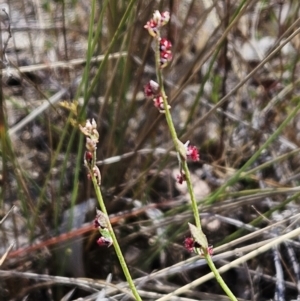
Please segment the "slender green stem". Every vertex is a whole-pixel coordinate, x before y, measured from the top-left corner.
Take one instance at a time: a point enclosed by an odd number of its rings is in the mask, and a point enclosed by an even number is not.
[[[185,174],[188,191],[191,198],[191,204],[194,215],[196,227],[201,230],[202,230],[200,217],[198,209],[197,201],[195,195],[193,187],[191,180],[190,172],[186,161],[184,161],[182,165]]]
[[[112,226],[109,220],[110,219],[107,219],[108,229],[110,233],[116,253],[123,271],[130,288],[135,298],[135,300],[142,301],[142,300],[133,281],[130,273],[124,258],[116,237]],[[92,180],[96,194],[101,210],[107,217],[108,215],[105,204],[103,200],[101,191],[96,179],[92,172],[90,171],[91,177],[92,175]]]
[[[156,66],[156,70],[157,78],[164,104],[165,115],[169,130],[176,150],[179,155],[180,153],[177,133],[174,125],[168,104],[166,93],[164,92],[163,77],[160,66],[159,36],[155,39],[156,43],[155,56]],[[186,161],[182,160],[183,169],[185,173],[187,186],[191,199],[192,207],[197,228],[201,229],[201,225],[200,216],[198,210],[197,203],[192,185],[191,180],[190,173]]]
[[[160,89],[161,95],[163,99],[164,107],[164,112],[170,133],[176,150],[178,154],[181,154],[179,147],[179,142],[170,111],[165,90],[164,92],[163,78],[160,66],[160,55],[159,44],[160,36],[158,35],[155,39],[156,45],[155,52],[156,70],[157,78]],[[191,199],[191,204],[195,220],[196,226],[200,231],[202,231],[200,218],[198,210],[198,207],[193,188],[191,181],[190,172],[186,160],[181,158],[181,164],[184,171],[189,194]],[[237,301],[236,297],[233,294],[222,278],[214,264],[208,251],[204,250],[205,254],[204,256],[211,270],[214,274],[216,279],[222,288],[229,298],[233,301]]]
[[[215,277],[215,278],[222,288],[229,298],[233,301],[238,301],[237,299],[231,291],[227,285],[224,281],[218,270],[215,266],[210,255],[208,254],[207,254],[204,256],[207,263],[213,273]]]

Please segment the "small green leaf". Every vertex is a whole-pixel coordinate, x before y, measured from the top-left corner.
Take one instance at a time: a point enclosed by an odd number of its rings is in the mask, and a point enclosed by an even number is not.
[[[108,229],[106,228],[102,229],[99,229],[99,231],[103,237],[107,239],[111,239],[111,235]]]
[[[192,224],[188,223],[190,230],[191,233],[194,239],[202,248],[206,249],[208,248],[208,244],[207,239],[205,235],[202,231]]]

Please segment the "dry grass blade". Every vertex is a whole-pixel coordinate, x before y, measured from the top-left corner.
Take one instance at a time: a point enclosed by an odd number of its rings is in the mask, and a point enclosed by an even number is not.
[[[12,243],[8,248],[5,253],[4,253],[0,259],[0,266],[1,266],[7,257],[7,256],[14,246],[15,244],[16,243]]]
[[[259,255],[269,250],[273,247],[278,245],[289,239],[293,238],[300,235],[300,228],[294,230],[275,239],[261,247],[243,256],[218,269],[220,273],[223,273]],[[204,283],[209,280],[214,278],[214,274],[212,272],[178,289],[172,293],[164,297],[157,300],[158,301],[164,301],[169,299],[170,297],[179,295]]]

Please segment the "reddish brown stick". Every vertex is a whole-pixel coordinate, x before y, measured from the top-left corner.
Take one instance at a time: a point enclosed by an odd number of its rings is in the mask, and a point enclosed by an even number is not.
[[[18,249],[8,254],[7,258],[11,258],[20,257],[26,254],[31,253],[40,249],[54,245],[76,237],[80,236],[93,230],[95,230],[93,223],[86,225],[79,229],[75,229],[67,233],[64,233],[60,235],[34,245],[27,247]],[[157,207],[157,204],[152,204],[141,209],[137,209],[133,211],[124,213],[120,215],[110,217],[110,220],[113,225],[118,223],[122,219],[138,215],[144,212],[148,209],[152,208]]]

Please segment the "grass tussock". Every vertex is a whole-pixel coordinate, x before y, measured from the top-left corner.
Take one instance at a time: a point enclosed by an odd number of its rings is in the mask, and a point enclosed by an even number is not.
[[[144,85],[156,76],[152,41],[144,27],[155,9],[170,11],[171,21],[164,29],[164,35],[172,42],[173,60],[163,71],[164,83],[177,133],[181,141],[190,140],[200,151],[200,161],[189,164],[204,231],[215,252],[214,263],[224,271],[223,278],[239,300],[290,300],[299,298],[299,243],[297,234],[299,211],[299,121],[299,90],[300,4],[296,1],[126,1],[32,1],[20,0],[1,4],[8,14],[1,13],[2,65],[0,93],[0,258],[1,300],[79,300],[96,300],[100,291],[108,297],[121,300],[129,292],[114,249],[97,246],[98,232],[92,227],[97,205],[95,193],[83,165],[85,142],[77,127],[88,118],[96,120],[100,137],[97,149],[98,164],[102,177],[101,191],[123,254],[143,300],[157,300],[180,288],[181,300],[228,300],[202,259],[186,251],[183,242],[189,234],[188,224],[194,220],[186,187],[177,183],[178,163],[164,117],[143,94]],[[230,265],[238,256],[240,260],[235,266]]]

